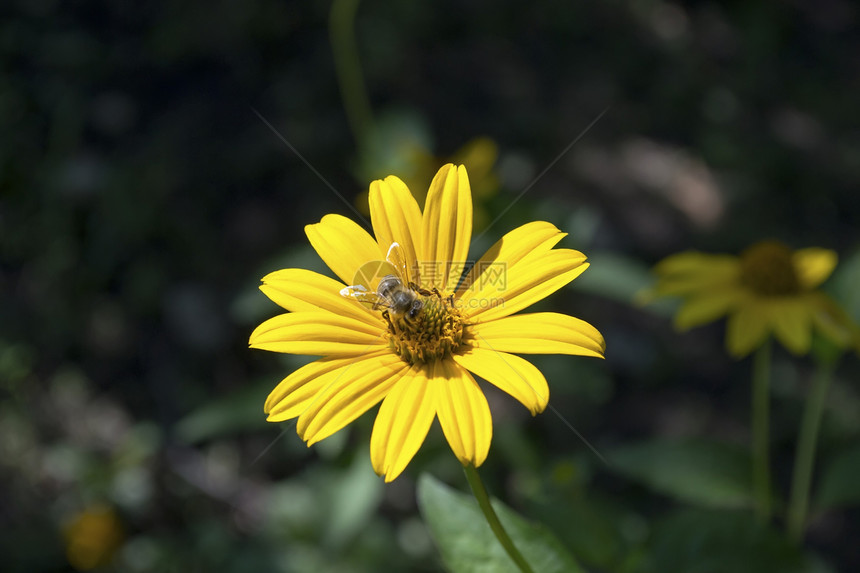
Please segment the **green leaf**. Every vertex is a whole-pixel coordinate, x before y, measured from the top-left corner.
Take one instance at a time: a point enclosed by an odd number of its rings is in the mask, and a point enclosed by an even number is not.
[[[658,315],[668,317],[673,315],[677,310],[678,302],[670,299],[654,299],[649,293],[649,289],[654,286],[655,279],[649,267],[640,261],[623,255],[605,252],[589,252],[588,260],[590,264],[589,269],[567,287],[577,291],[614,300],[626,304],[633,304]]]
[[[827,281],[826,290],[831,293],[836,300],[840,302],[845,310],[856,320],[860,320],[860,289],[857,289],[857,285],[860,280],[860,250],[856,250],[844,258],[835,270],[832,277]]]
[[[402,179],[407,180],[420,171],[420,161],[415,161],[424,154],[431,155],[434,145],[432,132],[426,119],[417,111],[405,108],[395,109],[391,108],[379,113],[361,145],[361,154],[359,158],[357,178],[364,181],[382,178],[395,173]]]
[[[688,573],[823,573],[831,570],[814,557],[803,553],[799,547],[773,529],[758,523],[754,516],[748,512],[692,510],[683,510],[670,515],[656,525],[652,537],[651,570],[657,573],[676,571]]]
[[[678,441],[658,440],[622,447],[608,453],[607,457],[611,469],[658,492],[686,502],[712,507],[743,507],[751,504],[750,463],[746,449],[730,444],[693,440]]]
[[[826,465],[815,500],[817,509],[825,509],[860,504],[860,482],[857,477],[860,473],[860,444],[842,452]]]
[[[265,399],[273,386],[271,382],[267,382],[245,388],[211,401],[191,412],[177,424],[176,433],[178,439],[188,445],[216,437],[235,434],[238,432],[262,428],[267,425],[263,407]]]
[[[325,539],[327,546],[341,549],[367,526],[376,512],[384,494],[384,482],[374,473],[368,456],[362,452],[355,457],[351,465],[326,487],[326,497],[331,500],[331,514],[327,522],[327,529]]]
[[[581,291],[599,295],[626,303],[630,303],[638,292],[651,285],[654,281],[648,266],[632,258],[612,253],[602,252],[590,252],[588,258],[590,265],[588,270],[570,284],[570,288]]]
[[[574,487],[556,488],[548,485],[541,491],[549,494],[529,509],[530,513],[540,518],[541,522],[555,531],[561,542],[585,565],[603,571],[620,571],[625,561],[631,560],[647,534],[648,528],[646,522],[621,500],[603,496],[597,491],[583,487],[583,491],[570,495]]]
[[[516,573],[518,569],[493,534],[474,498],[470,495],[459,493],[425,473],[418,481],[418,499],[420,510],[440,550],[445,565],[454,573],[495,573],[507,572]],[[530,523],[499,502],[494,500],[493,506],[510,537],[535,572],[548,573],[556,572],[575,573],[583,570],[566,551],[555,537],[543,526]]]

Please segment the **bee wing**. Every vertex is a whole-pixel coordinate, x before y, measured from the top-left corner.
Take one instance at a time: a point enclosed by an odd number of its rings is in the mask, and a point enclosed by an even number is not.
[[[399,272],[389,261],[370,261],[364,264],[357,270],[353,279],[353,285],[359,286],[363,287],[365,291],[376,291],[380,282],[385,276],[398,273]]]
[[[344,297],[356,300],[375,309],[388,306],[386,299],[378,294],[376,291],[370,291],[361,285],[351,285],[340,290],[340,295]]]
[[[385,260],[392,266],[393,266],[402,282],[406,285],[411,285],[414,279],[410,276],[408,263],[406,258],[405,251],[398,242],[393,242],[390,246]]]

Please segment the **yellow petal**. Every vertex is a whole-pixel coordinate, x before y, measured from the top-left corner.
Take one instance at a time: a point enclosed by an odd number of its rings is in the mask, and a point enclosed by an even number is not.
[[[499,156],[499,145],[492,139],[485,136],[479,136],[466,143],[452,155],[452,162],[456,164],[462,164],[467,167],[473,187],[473,197],[478,197],[492,195],[498,188],[498,178],[492,170]]]
[[[284,269],[266,275],[262,280],[264,284],[259,288],[274,302],[289,311],[319,311],[324,310],[339,315],[357,319],[377,327],[385,327],[381,317],[356,301],[343,297],[339,291],[345,287],[343,283],[315,272],[303,269]]]
[[[382,400],[393,386],[410,367],[397,356],[389,351],[367,359],[363,359],[354,363],[349,367],[340,370],[340,375],[331,381],[318,394],[299,417],[297,425],[297,433],[309,446],[331,435],[344,427]]]
[[[700,275],[704,273],[719,273],[735,266],[740,262],[736,256],[720,254],[712,254],[695,251],[687,251],[669,256],[655,265],[654,270],[657,274],[670,276],[687,275]]]
[[[679,330],[685,330],[711,322],[727,314],[741,301],[743,293],[736,288],[728,287],[722,290],[710,290],[706,292],[691,295],[684,303],[675,316],[674,323]]]
[[[478,260],[469,272],[457,290],[457,297],[469,300],[496,281],[505,279],[508,272],[514,271],[516,265],[528,257],[538,257],[552,248],[566,235],[549,222],[537,221],[525,224],[507,233]]]
[[[278,315],[266,321],[257,327],[250,336],[250,347],[259,349],[296,354],[321,355],[360,355],[371,351],[384,344],[383,329],[370,325],[366,322],[328,312],[299,312]]]
[[[320,223],[305,226],[305,232],[312,246],[327,265],[345,284],[352,285],[357,269],[367,262],[384,259],[385,252],[381,252],[377,243],[365,230],[352,220],[339,215],[330,214],[323,217]]]
[[[793,298],[783,301],[772,301],[768,306],[770,321],[776,338],[792,353],[800,355],[808,353],[811,345],[811,315],[810,310],[803,298]]]
[[[852,340],[860,340],[860,329],[851,319],[846,312],[827,295],[820,292],[815,292],[808,295],[812,312],[812,320],[815,327],[821,334],[840,347],[845,347],[851,344]]]
[[[534,415],[544,410],[548,402],[549,390],[545,377],[534,365],[519,356],[489,349],[481,348],[472,348],[464,352],[453,356],[454,361],[474,374],[493,384],[519,401]]]
[[[605,342],[599,331],[587,322],[568,315],[547,312],[523,314],[505,317],[492,321],[471,326],[469,330],[470,336],[468,343],[474,347],[485,348],[506,352],[549,354],[566,354],[602,357],[605,349]]]
[[[436,362],[431,383],[436,385],[437,412],[444,435],[459,461],[464,465],[470,464],[476,468],[486,460],[492,437],[492,418],[486,398],[474,378],[465,370],[450,360]]]
[[[373,229],[381,250],[386,253],[393,242],[399,243],[405,255],[406,262],[411,268],[419,259],[422,223],[421,211],[411,192],[401,180],[393,175],[381,180],[374,181],[370,186],[369,201]],[[417,281],[419,277],[411,277]]]
[[[820,248],[807,248],[796,251],[793,255],[793,260],[798,279],[803,287],[810,290],[815,288],[824,282],[832,273],[838,261],[838,256],[834,251]]]
[[[454,288],[467,262],[472,226],[472,201],[468,177],[464,167],[449,164],[442,167],[435,176],[430,186],[423,215],[422,238],[423,252],[419,253],[419,263],[422,285],[426,288],[435,287],[442,291],[447,287]]]
[[[569,249],[557,249],[545,253],[537,259],[522,265],[518,265],[515,271],[508,270],[505,282],[497,282],[484,289],[472,299],[462,299],[458,304],[470,318],[479,322],[485,322],[513,314],[548,296],[573,280],[587,268],[586,257],[580,252]]]
[[[763,344],[769,332],[768,318],[759,305],[753,302],[747,302],[728,317],[726,339],[728,351],[737,358],[744,357]]]
[[[739,280],[740,272],[740,263],[738,258],[730,255],[715,255],[691,251],[670,256],[655,265],[654,272],[658,277],[658,281],[654,288],[654,294],[662,296],[683,296],[700,292],[718,290],[724,286],[736,284]]]
[[[370,446],[372,464],[376,473],[385,477],[386,482],[392,481],[404,470],[422,444],[435,417],[435,386],[430,383],[427,366],[415,366],[411,368],[393,387],[383,401],[373,427]]]
[[[318,394],[347,370],[351,369],[359,361],[368,360],[375,361],[385,354],[390,354],[388,348],[369,353],[360,357],[332,358],[323,358],[308,364],[293,372],[278,384],[268,397],[263,410],[269,415],[267,420],[273,422],[288,420],[297,416],[304,412]]]

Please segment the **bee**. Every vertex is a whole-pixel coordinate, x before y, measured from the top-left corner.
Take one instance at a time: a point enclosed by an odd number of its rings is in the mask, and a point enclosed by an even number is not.
[[[409,322],[417,317],[423,307],[423,303],[419,296],[419,292],[403,283],[400,278],[394,275],[386,275],[380,282],[376,292],[380,299],[374,305],[374,309],[385,308],[383,315],[387,313],[397,318],[405,316]]]
[[[421,297],[433,294],[411,281],[402,247],[395,241],[389,248],[385,262],[375,261],[362,266],[356,276],[356,284],[340,290],[341,295],[369,305],[374,310],[383,309],[382,315],[388,323],[393,333],[394,329],[392,319],[403,319],[409,324],[420,315],[424,303]],[[375,290],[369,290],[367,286],[372,286],[378,280]]]

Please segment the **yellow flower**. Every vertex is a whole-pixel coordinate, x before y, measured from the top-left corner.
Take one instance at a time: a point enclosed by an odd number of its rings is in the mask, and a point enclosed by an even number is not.
[[[111,507],[104,505],[94,505],[77,514],[64,525],[63,532],[66,548],[67,559],[74,568],[80,571],[88,571],[109,564],[122,543],[125,536],[122,523]]]
[[[532,222],[507,233],[460,280],[467,262],[472,226],[472,200],[466,169],[448,164],[440,169],[431,183],[423,213],[405,184],[394,175],[372,183],[369,195],[374,238],[352,220],[333,214],[304,229],[313,247],[340,281],[304,269],[285,269],[265,276],[260,290],[288,312],[262,323],[250,336],[250,347],[279,352],[317,355],[323,357],[293,372],[274,389],[264,405],[269,421],[278,422],[298,417],[297,434],[310,445],[330,436],[382,401],[373,428],[370,445],[372,466],[390,482],[402,472],[422,444],[435,417],[460,463],[478,466],[486,459],[492,436],[492,421],[486,398],[472,375],[477,375],[516,398],[535,415],[547,406],[549,391],[545,378],[533,364],[511,353],[557,353],[602,357],[605,346],[601,334],[591,325],[575,317],[549,312],[513,315],[569,283],[587,268],[586,257],[576,250],[552,248],[566,235],[548,222]],[[393,292],[411,304],[404,310]],[[393,255],[402,258],[402,267],[397,268]],[[392,292],[379,284],[387,279]],[[386,274],[397,274],[393,284]]]
[[[837,255],[833,251],[820,248],[808,248],[795,251],[776,241],[763,241],[748,248],[738,256],[685,252],[668,257],[655,266],[658,281],[651,294],[659,296],[677,296],[684,300],[674,319],[677,328],[684,330],[727,316],[726,343],[728,351],[736,357],[743,357],[762,345],[771,334],[794,354],[806,354],[810,351],[812,331],[816,330],[840,346],[851,343],[853,326],[845,314],[827,295],[816,290],[831,274],[837,264]]]

